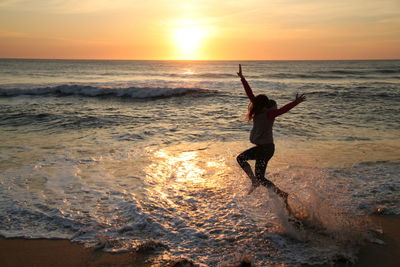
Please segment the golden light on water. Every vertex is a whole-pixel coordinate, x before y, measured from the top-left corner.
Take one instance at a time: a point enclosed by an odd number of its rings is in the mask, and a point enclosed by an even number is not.
[[[188,70],[183,73],[183,74],[188,75],[192,75],[196,73],[191,70]]]
[[[184,148],[179,146],[178,151],[175,146],[174,149],[163,149],[152,152],[152,163],[145,168],[146,173],[150,174],[146,178],[158,185],[167,184],[174,187],[180,187],[184,188],[193,186],[198,187],[219,187],[222,181],[221,176],[227,169],[224,159],[211,156],[208,151],[201,148],[195,148],[190,151],[184,150]]]
[[[182,152],[176,155],[170,154],[165,151],[160,151],[156,153],[156,156],[160,158],[160,166],[164,164],[165,165],[170,167],[164,170],[162,174],[169,176],[171,178],[175,178],[174,180],[177,182],[188,182],[197,183],[204,182],[203,176],[206,171],[198,166],[198,156],[196,151]]]

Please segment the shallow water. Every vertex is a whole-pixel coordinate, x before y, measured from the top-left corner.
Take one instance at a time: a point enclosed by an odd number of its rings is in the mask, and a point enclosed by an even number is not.
[[[289,223],[282,202],[264,188],[259,188],[251,195],[246,194],[251,183],[236,164],[235,156],[249,147],[248,136],[251,125],[244,121],[248,101],[235,74],[237,62],[100,61],[0,60],[0,139],[0,234],[7,237],[46,238],[65,238],[112,251],[123,251],[147,244],[158,244],[159,262],[181,256],[200,264],[213,266],[231,262],[246,255],[259,265],[282,263],[286,265],[328,263],[341,258],[353,260],[359,243],[366,238],[367,226],[362,216],[379,210],[389,214],[399,214],[399,139],[400,61],[242,62],[246,76],[256,93],[265,93],[282,105],[289,101],[297,91],[306,92],[308,100],[278,119],[275,124],[276,153],[268,167],[268,178],[290,194],[289,203],[308,225],[300,229]]]

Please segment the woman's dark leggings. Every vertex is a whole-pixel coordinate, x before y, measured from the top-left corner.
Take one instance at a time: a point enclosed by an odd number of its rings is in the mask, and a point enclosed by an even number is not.
[[[265,174],[268,162],[274,154],[275,148],[274,144],[267,144],[265,145],[258,145],[247,150],[243,152],[237,156],[237,161],[241,167],[245,170],[251,168],[247,160],[256,160],[255,167],[255,176],[257,180],[251,182],[257,182],[267,187],[273,186],[273,183],[265,178]]]
[[[272,182],[265,178],[265,174],[268,162],[274,154],[275,148],[274,144],[268,144],[266,145],[258,145],[247,150],[243,152],[237,156],[237,161],[242,168],[248,175],[252,180],[253,186],[257,186],[259,184],[269,188],[272,188],[276,194],[283,198],[290,215],[292,212],[288,204],[288,194],[280,189]],[[255,167],[255,175],[253,174],[250,166],[247,160],[256,160]],[[255,182],[253,179],[256,179]]]

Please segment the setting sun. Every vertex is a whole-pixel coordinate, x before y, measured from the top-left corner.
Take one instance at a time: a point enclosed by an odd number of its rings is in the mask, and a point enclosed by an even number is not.
[[[200,52],[201,48],[204,43],[204,39],[209,35],[209,31],[205,27],[199,26],[193,25],[195,26],[185,26],[177,28],[173,30],[172,35],[173,41],[176,47],[177,53],[176,57],[180,59],[200,59]]]

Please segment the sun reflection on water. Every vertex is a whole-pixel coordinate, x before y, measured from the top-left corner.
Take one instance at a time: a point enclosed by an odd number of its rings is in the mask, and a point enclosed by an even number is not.
[[[163,175],[163,174],[172,178],[177,182],[187,182],[200,183],[205,181],[204,177],[205,170],[198,166],[198,154],[196,151],[184,152],[179,153],[176,155],[174,155],[165,151],[159,151],[154,154],[159,158],[158,174]],[[166,171],[163,165],[170,166]]]
[[[186,71],[182,74],[188,75],[192,75],[196,73],[194,72],[193,71],[189,69],[189,70]]]
[[[221,172],[227,169],[225,161],[217,158],[210,157],[205,149],[196,149],[189,151],[181,149],[177,150],[161,149],[153,153],[153,163],[147,166],[147,170],[146,173],[150,175],[147,178],[157,184],[161,184],[166,183],[170,186],[179,187],[197,186],[204,187],[217,187],[221,186]]]
[[[230,169],[226,161],[225,150],[218,153],[207,144],[185,144],[161,148],[149,148],[147,151],[151,161],[144,169],[146,176],[147,205],[153,213],[156,210],[163,210],[163,216],[170,216],[180,219],[163,220],[162,227],[175,229],[175,225],[176,221],[186,221],[184,223],[196,230],[199,230],[196,223],[203,224],[213,213],[210,209],[211,202],[214,209],[217,202],[225,198],[227,193],[226,174]],[[224,199],[221,203],[225,203]]]

